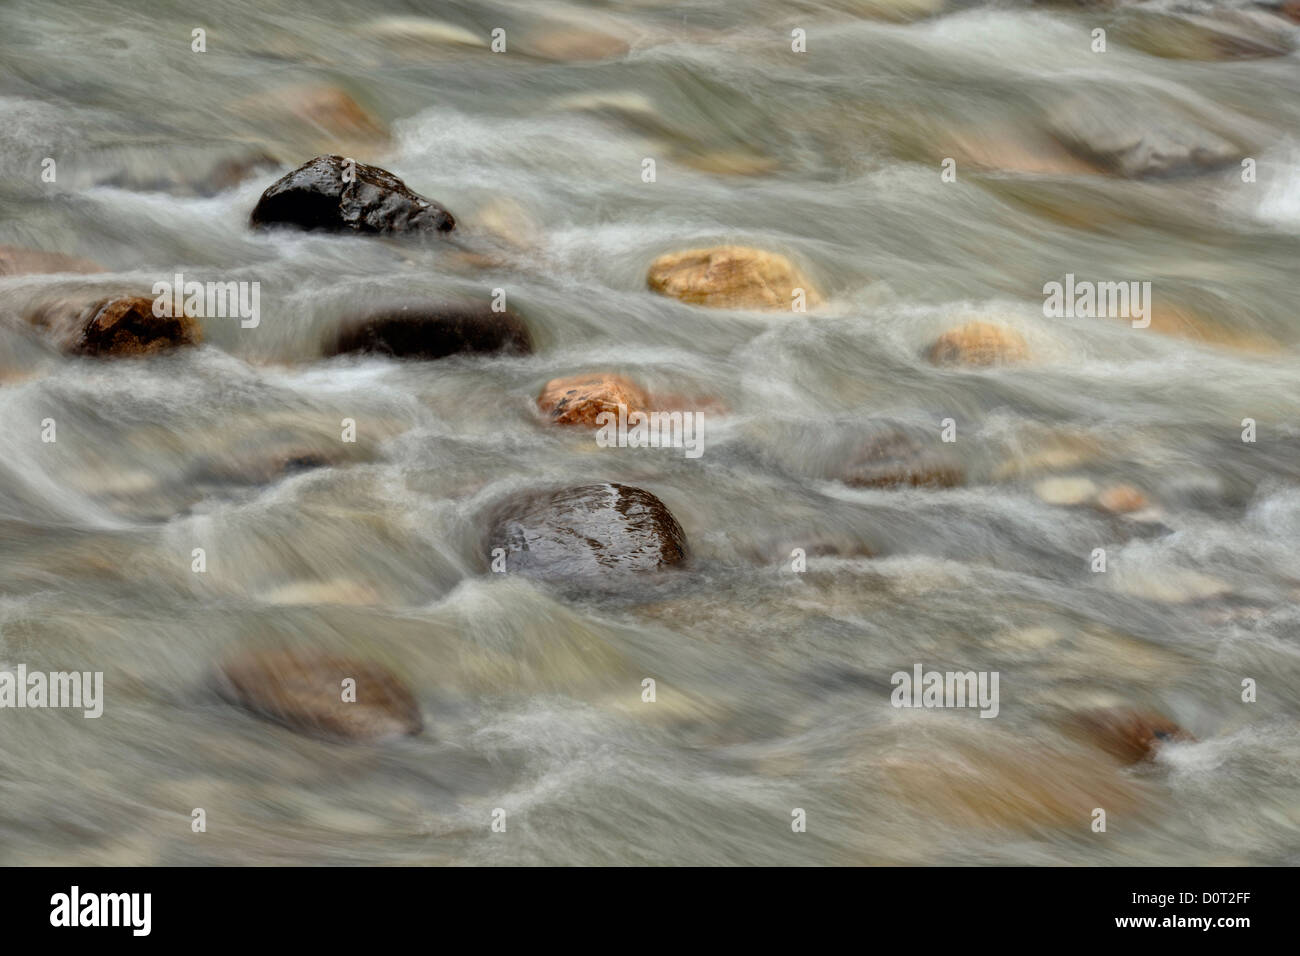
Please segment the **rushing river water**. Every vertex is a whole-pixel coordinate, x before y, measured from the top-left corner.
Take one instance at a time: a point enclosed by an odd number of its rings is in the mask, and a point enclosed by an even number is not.
[[[0,710],[0,862],[101,864],[288,863],[1211,864],[1300,862],[1300,320],[1293,295],[1300,249],[1300,55],[1202,56],[1204,34],[1174,32],[1169,8],[1114,9],[906,0],[663,3],[45,2],[13,0],[0,10],[0,243],[92,259],[108,272],[0,277],[0,666],[104,672],[103,717],[62,710]],[[689,565],[664,588],[618,594],[565,590],[486,570],[484,517],[495,503],[534,488],[603,480],[648,488],[673,511],[691,546]],[[252,717],[211,693],[212,665],[232,649],[282,642],[380,660],[414,690],[425,730],[380,745],[318,740]],[[138,360],[64,357],[24,326],[25,311],[49,295],[151,286],[182,272],[187,279],[260,282],[260,324],[204,318],[204,346]],[[379,164],[456,213],[459,239],[443,244],[249,229],[248,214],[271,181],[321,152]],[[412,361],[325,354],[322,342],[343,318],[384,298],[487,301],[498,287],[533,330],[533,354]],[[616,371],[706,417],[704,452],[598,447],[590,431],[546,425],[534,399],[552,377]],[[728,242],[782,253],[800,265],[824,300],[805,314],[703,308],[649,292],[645,272],[660,254]],[[1061,146],[1052,124],[1094,108],[1141,128],[1188,128],[1236,144],[1250,160],[1173,178],[1108,175]],[[835,478],[854,439],[882,423],[935,443],[947,418],[965,481],[954,488],[855,488]],[[1162,712],[1196,737],[1124,767],[1061,727],[1071,711],[1111,705]],[[1153,283],[1151,328],[1114,318],[1044,318],[1043,285],[1066,277]],[[892,673],[925,669],[998,672],[1000,713],[892,708]],[[925,351],[940,333],[976,317],[1018,330],[1031,360],[987,368],[935,367]],[[351,104],[305,118],[278,91],[319,88]],[[1119,515],[1094,503],[1116,485],[1139,490],[1145,506]],[[307,450],[329,466],[282,474],[272,463]],[[1300,27],[1275,16],[1268,36],[1290,41]]]

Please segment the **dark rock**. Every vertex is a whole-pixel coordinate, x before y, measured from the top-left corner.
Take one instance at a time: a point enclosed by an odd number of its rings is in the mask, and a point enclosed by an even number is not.
[[[217,675],[217,688],[226,699],[258,715],[307,734],[351,740],[372,740],[419,733],[423,725],[418,705],[410,690],[391,672],[375,663],[300,650],[246,652],[220,666]],[[344,679],[355,680],[355,700],[344,701]]]
[[[454,229],[456,219],[444,207],[413,192],[398,177],[378,167],[356,162],[354,181],[344,182],[345,159],[337,154],[315,158],[272,184],[263,194],[251,215],[251,225],[255,227],[279,224],[310,230],[348,231],[382,235],[444,233]]]
[[[510,312],[494,312],[486,306],[455,306],[433,307],[406,305],[385,308],[343,325],[328,350],[330,354],[370,352],[405,358],[436,359],[460,353],[530,353],[534,347],[528,327],[520,317]]]
[[[154,354],[180,347],[198,345],[202,340],[202,330],[196,319],[188,316],[156,316],[153,311],[154,300],[148,297],[124,295],[97,299],[87,304],[85,300],[61,300],[43,305],[28,315],[28,321],[39,329],[50,331],[62,350],[70,354],[100,357],[119,357]]]
[[[653,572],[679,564],[687,558],[687,545],[683,529],[660,499],[645,490],[620,484],[604,483],[562,489],[516,499],[499,509],[491,521],[489,549],[505,548],[506,570],[546,579],[570,579]]]
[[[902,486],[925,487],[954,487],[963,484],[964,472],[960,465],[939,451],[927,451],[903,433],[890,429],[883,429],[867,438],[840,477],[845,483],[853,486],[882,488]]]

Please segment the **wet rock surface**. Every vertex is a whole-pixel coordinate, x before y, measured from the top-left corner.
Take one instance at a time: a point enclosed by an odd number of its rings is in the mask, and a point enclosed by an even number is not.
[[[447,233],[455,227],[455,218],[442,206],[411,191],[401,179],[379,167],[356,162],[354,171],[343,156],[329,155],[315,158],[284,176],[265,190],[249,218],[252,226],[286,225],[302,229],[382,235],[411,235]]]
[[[603,411],[617,415],[619,404],[625,406],[629,415],[634,411],[649,412],[649,399],[644,389],[625,377],[606,372],[553,379],[545,384],[537,400],[538,410],[552,423],[562,425],[584,425],[595,427],[599,424],[597,418]]]
[[[327,354],[375,353],[394,357],[431,360],[464,353],[492,353],[525,354],[533,351],[532,335],[523,319],[511,312],[493,312],[488,306],[427,306],[411,304],[379,308],[365,316],[344,322],[326,348]]]
[[[27,315],[28,323],[50,335],[54,342],[67,354],[92,357],[124,357],[150,355],[201,344],[202,330],[197,320],[188,316],[156,316],[153,311],[154,299],[141,296],[113,296],[115,297],[68,298],[44,304]]]
[[[857,487],[885,488],[902,487],[948,488],[963,485],[965,477],[961,464],[950,455],[938,449],[928,449],[902,432],[889,429],[881,429],[866,437],[838,477],[847,484]]]
[[[620,484],[600,483],[567,488],[518,498],[499,507],[491,518],[488,548],[504,548],[506,572],[516,572],[543,579],[574,580],[657,572],[687,560],[687,541],[681,526],[661,500],[647,490]]]

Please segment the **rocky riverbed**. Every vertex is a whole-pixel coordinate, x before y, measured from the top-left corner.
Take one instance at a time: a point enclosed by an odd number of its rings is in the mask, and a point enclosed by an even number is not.
[[[603,4],[458,3],[230,2],[197,16],[183,3],[13,2],[0,9],[0,859],[1,864],[1293,864],[1300,860],[1300,322],[1290,296],[1300,244],[1300,11],[1293,2],[975,3],[958,0],[850,0]],[[91,718],[4,680],[23,673],[103,673],[102,715]],[[996,702],[898,693],[912,673],[977,674]],[[1050,283],[1070,288],[1068,313],[1046,307]]]

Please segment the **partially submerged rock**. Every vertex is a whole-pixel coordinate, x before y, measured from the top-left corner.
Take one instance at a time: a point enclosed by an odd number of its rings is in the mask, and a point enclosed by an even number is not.
[[[610,482],[561,489],[514,499],[499,508],[490,521],[488,549],[504,548],[506,571],[546,579],[571,580],[660,571],[683,562],[687,556],[687,542],[681,526],[661,500],[643,489]]]
[[[1166,743],[1195,740],[1195,738],[1173,721],[1156,712],[1126,708],[1096,708],[1071,715],[1067,723],[1068,729],[1126,764],[1134,764],[1153,758],[1158,748]]]
[[[785,256],[753,248],[737,246],[720,246],[666,254],[655,259],[648,269],[647,284],[652,291],[693,304],[717,308],[742,309],[792,309],[794,291],[802,288],[808,307],[822,301],[806,276]]]
[[[930,362],[937,365],[991,366],[1024,362],[1030,357],[1026,341],[1017,331],[1006,326],[980,321],[974,321],[942,334],[927,350],[927,357]]]
[[[520,317],[510,312],[494,312],[487,306],[441,306],[399,305],[381,309],[343,324],[327,351],[332,355],[356,352],[377,353],[401,358],[436,359],[463,353],[494,353],[523,354],[532,352],[533,342],[527,325]]]
[[[419,708],[411,690],[386,668],[372,662],[303,650],[248,651],[222,664],[217,673],[217,687],[225,698],[255,714],[306,734],[350,740],[374,740],[419,733],[423,726]]]
[[[0,276],[17,276],[41,274],[74,273],[80,274],[105,272],[104,268],[93,261],[60,253],[9,245],[0,245]]]
[[[361,163],[349,164],[343,156],[328,155],[318,157],[287,174],[264,191],[250,217],[251,226],[286,225],[307,230],[321,230],[379,235],[411,235],[447,233],[455,227],[455,218],[444,207],[411,191],[402,180],[382,168]]]
[[[554,424],[598,426],[597,417],[603,412],[617,413],[620,404],[626,407],[629,415],[634,411],[649,412],[649,397],[640,386],[625,377],[608,372],[559,378],[548,381],[537,398],[538,410]]]
[[[857,487],[889,488],[902,486],[944,488],[961,485],[964,480],[964,472],[960,464],[938,449],[926,449],[901,432],[890,429],[882,429],[869,436],[863,443],[840,476],[845,483]]]
[[[286,86],[240,99],[230,107],[234,113],[245,118],[264,134],[260,143],[282,158],[330,149],[360,159],[373,159],[389,146],[390,134],[384,123],[366,109],[346,90],[331,84],[305,83]]]
[[[28,321],[40,330],[47,331],[63,351],[69,354],[99,357],[119,357],[154,354],[182,347],[197,345],[202,341],[201,327],[196,319],[186,315],[157,317],[153,310],[154,299],[140,296],[116,296],[106,298],[61,300],[43,305],[28,315]]]
[[[1241,158],[1241,148],[1188,118],[1167,110],[1155,114],[1131,104],[1100,98],[1077,96],[1065,102],[1048,117],[1050,131],[1068,150],[1106,170],[1127,178],[1161,177],[1202,173],[1237,164]]]

